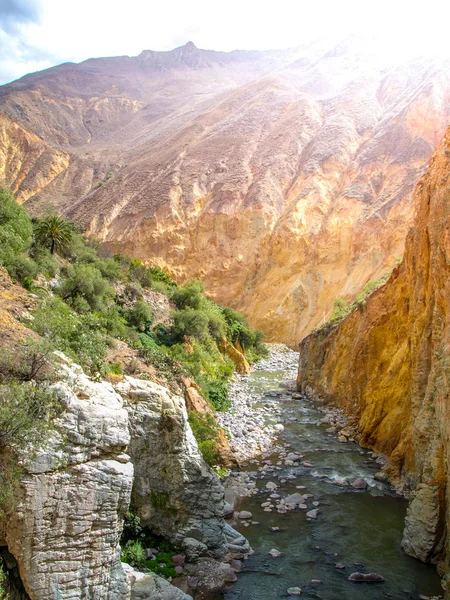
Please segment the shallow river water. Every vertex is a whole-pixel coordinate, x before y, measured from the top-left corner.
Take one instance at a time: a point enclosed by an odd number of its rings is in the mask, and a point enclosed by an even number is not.
[[[419,595],[436,596],[441,594],[440,581],[433,566],[426,565],[404,554],[400,546],[407,502],[393,493],[388,486],[373,479],[379,467],[370,457],[368,452],[355,443],[339,443],[335,436],[325,431],[329,425],[320,425],[323,414],[314,400],[294,400],[287,394],[275,400],[264,395],[269,390],[283,389],[280,385],[286,377],[286,372],[255,371],[251,374],[249,380],[253,393],[261,396],[261,406],[273,405],[276,415],[272,422],[282,422],[285,428],[279,437],[280,444],[290,444],[289,452],[301,453],[312,466],[285,466],[262,477],[257,470],[263,463],[249,464],[245,469],[261,492],[239,502],[238,509],[250,511],[259,524],[246,527],[241,523],[239,528],[250,541],[254,554],[246,561],[237,581],[225,593],[225,600],[271,600],[286,597],[288,587],[301,587],[301,598],[332,600],[392,599],[419,600]],[[319,502],[317,519],[307,519],[306,510],[295,509],[284,514],[265,512],[260,503],[268,501],[270,492],[264,487],[270,480],[279,486],[276,492],[283,497],[297,492],[313,494],[307,501],[309,511],[316,507],[311,503]],[[347,577],[355,571],[381,574],[385,579],[384,583],[351,583]],[[336,479],[345,478],[351,482],[360,476],[370,485],[366,492],[336,485]],[[273,558],[267,553],[273,548],[283,552],[279,558]],[[278,463],[278,455],[272,455],[272,464]],[[270,527],[279,527],[281,531],[273,532]],[[289,417],[299,419],[287,424]],[[287,478],[286,484],[279,483],[282,478]]]

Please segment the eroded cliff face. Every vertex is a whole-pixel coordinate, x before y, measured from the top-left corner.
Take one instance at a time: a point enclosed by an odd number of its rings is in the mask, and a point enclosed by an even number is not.
[[[50,181],[37,181],[25,190],[18,179],[15,188],[35,213],[44,212],[49,205],[87,227],[88,232],[106,242],[112,250],[126,252],[168,269],[180,282],[197,275],[204,280],[209,293],[219,302],[240,309],[273,340],[292,345],[330,314],[335,297],[353,298],[369,279],[377,279],[402,256],[405,237],[412,220],[411,193],[449,119],[449,63],[437,60],[398,64],[376,62],[354,43],[333,48],[318,44],[284,52],[209,52],[190,44],[166,53],[144,52],[138,57],[94,59],[78,65],[62,65],[0,88],[0,108],[8,118],[31,129],[44,143],[70,154],[69,165]]]
[[[416,213],[414,224],[407,238],[404,260],[394,271],[389,281],[370,296],[365,305],[357,309],[338,325],[330,325],[304,339],[300,345],[299,389],[321,395],[345,408],[350,414],[358,416],[362,442],[387,455],[389,460],[386,470],[394,482],[412,493],[404,534],[403,547],[409,553],[424,561],[438,562],[448,590],[448,567],[450,510],[448,500],[450,489],[450,383],[449,378],[450,322],[450,129],[430,163],[429,169],[417,186],[414,198]]]
[[[227,524],[224,519],[224,490],[218,478],[205,463],[199,451],[189,423],[184,399],[155,383],[126,376],[124,381],[116,387],[126,401],[129,415],[131,439],[129,449],[135,469],[135,479],[132,498],[132,508],[141,519],[141,523],[170,540],[178,547],[182,547],[189,559],[196,559],[202,556],[221,558],[229,556],[243,557],[251,551],[246,539]]]
[[[64,380],[56,386],[65,411],[57,423],[55,433],[48,444],[33,456],[33,452],[25,452],[20,456],[26,472],[21,482],[21,501],[6,522],[5,539],[9,551],[17,561],[22,582],[31,600],[50,600],[86,597],[98,600],[124,600],[128,597],[129,589],[120,561],[120,540],[124,515],[129,505],[133,479],[133,466],[125,450],[129,442],[128,417],[121,398],[107,382],[96,383],[87,378],[79,367],[68,362],[62,357],[61,372],[65,374]]]

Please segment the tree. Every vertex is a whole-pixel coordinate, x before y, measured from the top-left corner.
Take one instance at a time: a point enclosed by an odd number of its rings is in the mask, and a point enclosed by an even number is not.
[[[146,302],[140,300],[136,300],[133,306],[127,313],[127,320],[130,325],[134,327],[140,331],[145,331],[151,324],[153,320],[153,315],[152,311],[150,307]]]
[[[57,215],[52,215],[44,219],[38,220],[35,226],[35,237],[37,242],[45,246],[50,244],[50,251],[52,255],[56,249],[62,250],[69,246],[73,233],[73,229],[70,223],[67,222]]]
[[[179,288],[174,291],[172,298],[178,309],[183,309],[187,308],[198,309],[201,304],[204,287],[202,282],[194,279],[186,283],[184,286]]]
[[[8,267],[26,248],[31,238],[32,230],[31,221],[25,209],[17,203],[12,195],[7,191],[0,188],[0,263]]]

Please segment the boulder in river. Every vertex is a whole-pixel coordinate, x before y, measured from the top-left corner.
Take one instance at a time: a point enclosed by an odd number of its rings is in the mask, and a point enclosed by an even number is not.
[[[272,556],[274,558],[276,558],[280,557],[282,553],[278,550],[273,548],[273,549],[270,550],[268,554]]]
[[[361,490],[365,490],[368,488],[368,484],[367,483],[364,479],[360,478],[358,478],[353,481],[352,486],[354,489]]]
[[[319,510],[318,509],[314,509],[306,513],[306,516],[311,519],[317,519],[319,512]]]
[[[384,582],[385,580],[383,576],[379,574],[375,573],[371,573],[365,574],[356,572],[351,574],[348,578],[349,581],[360,583],[361,582],[375,583]]]
[[[252,513],[248,511],[242,510],[244,511],[240,511],[238,517],[239,515],[239,519],[245,520],[246,519],[251,519],[252,517]]]
[[[304,502],[304,497],[299,493],[295,493],[290,495],[285,498],[285,504],[288,505],[293,505],[294,507],[299,504],[303,504]]]
[[[292,588],[288,588],[287,593],[290,595],[300,595],[302,591],[301,588],[297,587],[290,587]]]

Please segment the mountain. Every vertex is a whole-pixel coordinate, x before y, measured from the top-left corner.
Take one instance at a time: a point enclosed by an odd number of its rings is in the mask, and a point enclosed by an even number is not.
[[[410,554],[421,560],[437,563],[439,572],[445,575],[445,590],[449,591],[449,558],[448,529],[450,509],[448,501],[450,452],[449,386],[450,302],[449,274],[450,266],[450,215],[449,192],[450,162],[450,128],[435,154],[426,175],[419,181],[415,194],[416,218],[407,238],[404,260],[394,271],[386,284],[378,288],[367,300],[340,323],[331,323],[304,339],[300,347],[299,388],[335,402],[358,419],[361,442],[390,458],[384,470],[391,481],[411,494],[402,547]]]
[[[382,60],[359,40],[351,39],[334,47],[321,42],[285,51],[223,53],[198,49],[192,42],[169,52],[144,51],[137,57],[91,59],[79,64],[65,64],[28,76],[0,88],[0,184],[6,185],[36,214],[52,206],[105,242],[112,251],[126,252],[168,269],[179,281],[199,275],[215,300],[242,310],[271,339],[293,344],[327,318],[337,297],[352,299],[369,280],[379,278],[402,256],[405,236],[413,218],[411,194],[450,118],[450,62],[438,59],[420,59],[395,63],[389,55]]]

